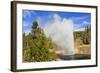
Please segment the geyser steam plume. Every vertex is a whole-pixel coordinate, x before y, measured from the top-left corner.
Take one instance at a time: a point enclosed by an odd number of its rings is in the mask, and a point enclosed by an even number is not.
[[[74,53],[74,45],[73,30],[73,21],[71,19],[67,19],[65,18],[61,19],[61,17],[59,15],[55,14],[53,15],[51,20],[47,21],[47,23],[46,23],[44,28],[46,36],[49,37],[53,38],[52,39],[56,44],[57,45],[60,47],[61,47],[62,52],[60,52],[64,55],[73,55]]]

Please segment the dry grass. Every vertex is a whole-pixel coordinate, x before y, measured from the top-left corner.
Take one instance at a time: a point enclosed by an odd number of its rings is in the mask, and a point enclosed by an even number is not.
[[[78,54],[90,54],[91,52],[91,45],[89,44],[87,45],[83,44],[81,45],[75,45],[75,53]]]

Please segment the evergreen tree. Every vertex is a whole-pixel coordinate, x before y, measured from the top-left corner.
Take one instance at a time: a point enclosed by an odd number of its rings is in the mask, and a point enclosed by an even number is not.
[[[23,46],[24,45],[23,49],[24,47],[23,52],[24,50],[23,54],[24,58],[23,56],[23,61],[29,62],[33,62],[48,61],[52,61],[57,59],[57,57],[55,53],[55,51],[51,52],[49,51],[55,49],[54,46],[54,45],[51,39],[46,37],[45,33],[44,33],[43,29],[40,28],[37,21],[34,21],[32,27],[31,33],[29,35],[25,36],[23,36]],[[25,46],[24,44],[28,44]],[[24,48],[26,47],[26,49]]]

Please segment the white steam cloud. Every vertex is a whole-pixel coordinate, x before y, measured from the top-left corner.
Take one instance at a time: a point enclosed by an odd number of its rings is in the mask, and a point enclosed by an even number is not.
[[[61,19],[61,17],[59,15],[55,14],[52,16],[52,20],[47,21],[47,23],[45,25],[44,30],[47,37],[51,37],[54,42],[60,47],[62,47],[60,48],[64,51],[61,53],[68,55],[73,55],[74,53],[74,45],[73,30],[73,21],[71,19],[67,19],[65,18]]]

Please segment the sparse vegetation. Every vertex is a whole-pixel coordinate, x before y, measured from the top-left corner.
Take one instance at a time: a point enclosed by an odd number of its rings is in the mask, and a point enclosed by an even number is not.
[[[74,36],[75,46],[75,50],[76,54],[86,54],[90,55],[91,53],[91,44],[90,46],[91,42],[91,29],[88,27],[86,27],[85,31],[74,32]]]

